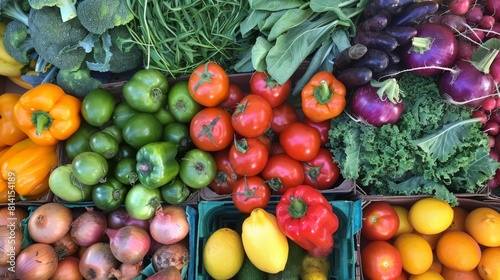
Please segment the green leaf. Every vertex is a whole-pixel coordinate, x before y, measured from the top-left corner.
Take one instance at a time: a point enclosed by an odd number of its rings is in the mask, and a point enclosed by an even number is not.
[[[242,53],[240,53],[239,59],[232,68],[237,72],[243,73],[248,72],[252,72],[256,70],[253,66],[252,61],[252,54],[251,49],[249,49]]]
[[[466,125],[479,122],[480,118],[473,118],[445,125],[442,129],[432,134],[416,140],[410,141],[414,144],[420,147],[425,152],[435,159],[443,162],[447,160],[448,158],[458,146],[462,145],[462,140],[470,134],[471,127]]]
[[[483,150],[477,149],[475,156],[475,160],[468,168],[464,168],[465,175],[463,176],[467,181],[466,185],[476,185],[484,183],[488,180],[493,177],[496,171],[500,166],[498,162],[490,157],[488,153]]]
[[[334,9],[336,9],[348,6],[354,6],[361,1],[357,0],[347,0],[349,1],[341,0],[311,0],[310,3],[310,8],[314,11],[319,13],[320,12],[331,11]]]
[[[268,38],[269,41],[273,41],[280,35],[284,33],[290,29],[295,27],[299,25],[308,19],[314,12],[310,9],[290,9],[285,12],[274,24],[270,30]]]
[[[254,10],[240,23],[240,31],[242,35],[243,38],[250,36],[252,30],[257,27],[258,23],[265,20],[265,19],[272,13],[268,11]]]
[[[360,129],[352,129],[347,132],[345,136],[345,141],[349,144],[345,150],[346,157],[343,166],[343,170],[342,175],[347,179],[358,179],[360,171],[361,145],[359,138],[360,136]]]
[[[256,40],[251,52],[252,54],[252,64],[254,68],[258,71],[262,72],[266,71],[267,67],[266,62],[266,57],[268,53],[272,46],[273,45],[264,38],[265,37],[259,36]]]
[[[477,48],[477,50],[473,53],[471,61],[479,61],[487,54],[489,50],[494,49],[500,49],[500,39],[496,38],[491,38],[481,44],[481,46]]]
[[[256,10],[277,11],[286,9],[290,9],[299,7],[305,4],[305,1],[299,0],[249,0],[250,8]]]
[[[263,23],[258,25],[260,31],[267,34],[272,29],[275,24],[287,11],[288,10],[281,10],[283,11],[279,11],[271,13],[265,20],[261,22]]]
[[[426,179],[421,176],[416,176],[399,183],[389,182],[388,189],[390,193],[400,195],[434,195],[435,198],[443,200],[447,202],[453,206],[458,205],[458,200],[456,196],[449,190],[443,185],[431,180]]]

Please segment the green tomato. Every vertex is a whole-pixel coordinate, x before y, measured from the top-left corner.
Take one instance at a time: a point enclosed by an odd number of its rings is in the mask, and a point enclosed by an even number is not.
[[[159,120],[162,125],[163,126],[167,125],[167,124],[175,122],[175,120],[171,112],[167,109],[165,107],[161,107],[155,114],[154,112],[155,117]]]
[[[92,200],[96,207],[102,210],[107,211],[112,211],[120,207],[125,201],[126,195],[129,189],[128,187],[117,180],[117,179],[108,177],[106,181],[107,182],[99,183],[93,187],[92,192]]]
[[[97,153],[93,152],[83,152],[76,156],[72,161],[71,165],[73,174],[77,180],[87,185],[94,185],[104,180],[108,172],[109,165],[106,159],[102,156]]]
[[[188,87],[188,81],[180,81],[173,85],[168,94],[167,101],[168,107],[174,118],[179,122],[185,123],[189,123],[194,116],[202,109],[202,106],[194,100],[189,92]]]
[[[75,178],[72,171],[72,164],[66,164],[56,167],[50,174],[48,183],[50,189],[56,196],[65,201],[70,202],[75,202],[90,201],[93,187],[82,183]]]
[[[110,134],[103,131],[100,131],[95,133],[90,137],[89,142],[92,151],[102,156],[107,159],[113,158],[117,153],[119,149],[119,144],[117,140]]]
[[[82,121],[77,131],[70,136],[65,142],[65,150],[67,157],[71,160],[77,155],[83,152],[92,151],[89,141],[90,137],[99,130],[84,121]]]
[[[174,122],[166,125],[163,129],[163,133],[162,140],[170,142],[176,145],[179,154],[183,154],[191,148],[193,143],[190,135],[189,126],[186,124],[178,122]]]
[[[153,114],[145,113],[140,113],[130,118],[127,122],[126,122],[122,132],[124,141],[134,148],[139,149],[143,146],[149,143],[156,142],[161,140],[162,132],[163,128],[160,122]]]
[[[150,113],[155,113],[164,105],[167,99],[167,95],[169,88],[168,79],[160,71],[153,69],[143,69],[136,72],[124,85],[122,91],[124,98],[131,107],[141,112]]]
[[[123,184],[130,185],[134,185],[138,178],[137,171],[136,173],[136,168],[137,162],[135,158],[125,158],[119,161],[118,161],[115,167],[114,171],[114,175],[117,180]]]
[[[104,89],[94,89],[87,94],[83,100],[81,104],[81,114],[84,119],[91,125],[98,127],[103,125],[109,121],[112,117],[115,106],[115,99],[113,95],[108,91]]]
[[[110,125],[108,126],[102,130],[102,131],[107,133],[114,137],[118,143],[121,144],[123,140],[122,132],[122,128],[121,128],[116,125]]]
[[[190,150],[185,154],[181,160],[179,174],[182,181],[188,186],[195,189],[200,189],[208,185],[215,177],[217,170],[216,163],[214,158],[209,152],[199,149],[195,148]]]
[[[116,154],[115,159],[117,162],[125,158],[135,158],[137,150],[125,143],[122,143],[119,148],[117,155]]]
[[[124,102],[118,104],[114,110],[112,118],[112,123],[117,126],[121,128],[123,128],[126,122],[133,116],[134,116],[140,112],[131,107],[128,103]]]
[[[186,184],[178,177],[176,177],[170,182],[160,187],[161,196],[164,201],[168,203],[173,205],[180,204],[186,201],[190,194],[190,191]]]
[[[141,220],[147,220],[152,218],[155,214],[157,207],[161,205],[161,194],[159,188],[153,189],[146,187],[140,183],[131,187],[128,192],[125,199],[125,208],[128,214],[132,217]]]

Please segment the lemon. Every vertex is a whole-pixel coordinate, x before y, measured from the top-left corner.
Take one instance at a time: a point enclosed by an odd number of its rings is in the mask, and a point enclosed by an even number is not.
[[[409,211],[408,218],[415,231],[419,232],[419,233],[431,235],[440,233],[447,229],[453,223],[454,212],[452,207],[446,202],[432,197],[428,197],[419,200],[412,205]]]
[[[393,207],[397,214],[399,219],[399,227],[396,233],[395,232],[395,236],[398,236],[403,233],[410,233],[413,231],[413,227],[410,222],[409,223],[408,216],[409,210],[406,208],[402,206],[393,205],[392,207]]]
[[[221,228],[212,233],[207,240],[203,250],[203,263],[208,274],[216,280],[220,280],[229,279],[236,275],[243,263],[245,255],[242,242],[241,237],[237,232],[229,228]]]

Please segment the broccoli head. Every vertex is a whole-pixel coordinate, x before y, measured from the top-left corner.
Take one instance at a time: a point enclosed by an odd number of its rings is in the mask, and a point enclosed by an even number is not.
[[[97,88],[101,85],[100,81],[92,77],[89,68],[83,67],[75,71],[67,70],[59,70],[56,79],[56,83],[67,93],[74,96],[82,98],[86,96],[89,92]]]
[[[142,66],[143,56],[143,52],[134,42],[126,26],[119,26],[108,30],[107,34],[109,34],[109,41],[105,40],[99,41],[94,45],[92,56],[87,63],[87,64],[91,70],[103,72],[108,70],[112,73],[122,73]]]
[[[62,22],[59,15],[59,11],[57,7],[45,7],[41,9],[31,9],[29,16],[29,32],[32,39],[35,50],[39,56],[60,69],[67,70],[75,70],[79,69],[86,56],[86,52],[84,48],[72,48],[68,49],[67,47],[77,45],[88,36],[88,32],[81,24],[79,20],[75,18],[66,22]]]
[[[29,2],[30,6],[34,9],[41,9],[45,7],[57,7],[59,8],[60,18],[61,18],[63,22],[69,21],[77,16],[75,2],[76,4],[76,0],[29,0]]]
[[[21,22],[26,25],[28,25],[28,14],[24,11],[20,5],[19,1],[15,0],[0,0],[0,17],[4,18],[8,18],[12,20],[16,20]],[[22,0],[21,3],[22,5]]]
[[[16,20],[12,20],[7,24],[6,29],[4,40],[3,40],[6,51],[16,60],[22,64],[28,64],[30,61],[30,56],[34,51],[34,47],[31,38],[29,34],[29,30],[28,26],[21,22]]]
[[[102,34],[107,30],[117,26],[124,25],[133,20],[134,16],[127,4],[125,0],[81,0],[77,6],[77,15],[84,27],[89,31],[96,34]]]

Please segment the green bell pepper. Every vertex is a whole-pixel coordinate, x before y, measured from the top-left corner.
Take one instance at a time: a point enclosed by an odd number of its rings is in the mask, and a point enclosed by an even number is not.
[[[177,148],[173,143],[167,142],[154,142],[145,145],[138,150],[136,157],[137,162],[136,169],[140,183],[149,188],[158,188],[175,178],[179,172],[179,165],[175,158],[177,154]]]
[[[166,103],[169,86],[167,78],[160,71],[153,69],[142,69],[135,73],[130,80],[125,83],[122,90],[123,96],[128,104],[133,108],[141,112],[150,113],[154,113],[158,111],[162,105]]]

